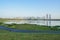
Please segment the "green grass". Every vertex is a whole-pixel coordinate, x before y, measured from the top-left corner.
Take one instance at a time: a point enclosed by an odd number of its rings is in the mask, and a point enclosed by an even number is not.
[[[14,32],[10,32],[5,30],[0,30],[0,40],[60,40],[60,34],[46,34],[34,33],[21,33],[17,32],[19,33]]]
[[[46,26],[39,25],[33,24],[12,24],[10,25],[6,25],[6,27],[18,29],[25,30],[50,30],[50,28]]]
[[[0,33],[8,33],[9,31],[4,30],[0,29]]]
[[[54,31],[60,30],[60,29],[57,28],[60,27],[60,26],[51,26],[51,27],[50,26],[44,26],[44,25],[36,25],[36,24],[15,24],[15,23],[12,23],[12,24],[4,24],[4,22],[0,22],[0,26],[4,26],[10,28],[20,29],[20,30],[54,30]],[[52,28],[51,28],[52,27]]]
[[[5,32],[1,33],[0,31],[0,40],[60,40],[60,34],[46,34],[34,33],[21,33],[11,32],[7,32],[3,33]]]
[[[2,30],[2,29],[0,29],[0,40],[60,40],[60,34],[42,34],[42,33],[20,33],[20,32],[11,32],[6,30]],[[23,29],[23,30],[50,30],[50,28],[46,26],[42,26],[42,25],[35,25],[35,24],[33,25],[33,24],[14,24],[14,25],[3,25],[10,28],[12,28],[12,27],[16,29]],[[14,27],[13,26],[14,26]]]

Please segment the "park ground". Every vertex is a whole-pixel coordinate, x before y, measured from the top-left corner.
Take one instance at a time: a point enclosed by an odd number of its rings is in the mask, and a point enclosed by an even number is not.
[[[0,28],[0,40],[60,40],[60,34],[48,34],[36,33],[26,33],[16,32],[12,32],[5,30],[1,30]],[[12,25],[8,24],[3,24],[1,23],[0,25],[3,26],[10,28],[18,29],[25,30],[52,30],[56,31],[56,28],[52,28],[52,29],[49,27],[41,25],[39,25],[33,24],[35,25],[31,24],[10,24]]]

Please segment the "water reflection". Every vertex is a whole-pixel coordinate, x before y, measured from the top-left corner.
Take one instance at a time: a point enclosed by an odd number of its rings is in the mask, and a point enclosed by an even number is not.
[[[26,23],[31,24],[43,25],[47,25],[47,21],[43,21],[37,20],[24,20],[20,21],[8,21],[4,23],[7,24],[12,24],[10,23],[22,24]],[[60,25],[60,21],[51,21],[51,25],[50,23],[51,26]]]

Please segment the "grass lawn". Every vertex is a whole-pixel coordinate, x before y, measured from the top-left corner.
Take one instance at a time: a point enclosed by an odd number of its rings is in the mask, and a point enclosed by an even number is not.
[[[0,30],[0,40],[60,40],[60,34],[46,34],[34,33],[22,33],[10,32],[2,32],[2,34]]]
[[[60,40],[60,34],[47,34],[35,33],[21,33],[17,32],[19,33],[7,31],[5,30],[1,30],[0,28],[0,40]],[[16,29],[31,30],[50,30],[50,28],[46,26],[35,25],[34,23],[34,25],[30,24],[18,24],[16,25],[6,25],[7,27],[12,28],[12,27]]]
[[[33,24],[10,24],[12,25],[8,24],[10,25],[6,25],[6,27],[18,29],[23,30],[50,30],[50,28],[46,26],[39,25]]]

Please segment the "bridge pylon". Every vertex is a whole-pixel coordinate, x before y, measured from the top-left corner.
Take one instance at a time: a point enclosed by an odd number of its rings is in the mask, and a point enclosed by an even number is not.
[[[46,21],[46,24],[47,26],[51,26],[51,14],[46,14],[46,19],[50,19],[50,21]]]

